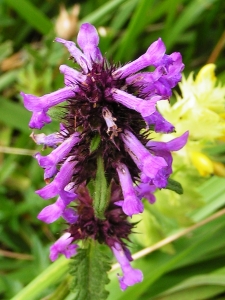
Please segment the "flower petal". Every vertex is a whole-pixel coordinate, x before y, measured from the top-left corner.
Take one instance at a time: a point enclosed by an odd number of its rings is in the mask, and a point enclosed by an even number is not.
[[[130,217],[134,214],[142,213],[144,208],[143,204],[137,196],[134,188],[132,179],[129,171],[126,165],[119,163],[116,169],[118,174],[123,194],[124,198],[123,205],[122,203],[122,208],[125,214],[129,215]]]
[[[73,244],[71,244],[73,240],[70,233],[65,233],[62,237],[57,240],[50,248],[50,258],[53,262],[54,261],[58,258],[59,254],[63,254],[66,258],[70,258],[72,256],[76,254],[76,250],[78,246],[79,245]]]
[[[144,100],[140,98],[134,96],[118,89],[113,89],[109,91],[108,91],[113,100],[133,110],[135,110],[140,113],[143,117],[147,117],[154,113],[156,110],[156,105],[157,101],[162,100],[162,96],[155,96],[148,100]]]
[[[55,203],[47,206],[39,213],[37,218],[42,221],[49,224],[55,221],[61,216],[64,209],[65,209],[65,205],[61,198],[59,197]]]
[[[74,168],[77,162],[73,161],[71,161],[71,157],[69,157],[64,163],[61,167],[60,170],[57,174],[53,181],[45,186],[45,187],[41,189],[36,191],[37,194],[44,199],[49,199],[63,192],[65,193],[64,189],[70,182],[71,181],[74,170]]]
[[[124,78],[130,75],[135,73],[140,70],[151,65],[156,66],[161,61],[166,49],[164,44],[160,38],[157,41],[150,45],[145,54],[144,54],[137,59],[130,63],[116,70],[112,75],[116,78]]]
[[[85,23],[81,25],[77,38],[77,42],[79,46],[83,51],[86,57],[89,59],[90,63],[94,62],[97,63],[101,63],[103,59],[100,51],[98,47],[97,48],[99,41],[99,37],[96,28],[92,25],[88,23]]]
[[[123,274],[123,276],[118,276],[120,282],[120,286],[122,290],[124,290],[129,286],[131,286],[137,283],[142,282],[143,278],[143,275],[141,271],[137,269],[133,269],[130,264],[125,252],[119,243],[114,243],[116,244],[112,247],[111,248],[115,256],[121,267]]]

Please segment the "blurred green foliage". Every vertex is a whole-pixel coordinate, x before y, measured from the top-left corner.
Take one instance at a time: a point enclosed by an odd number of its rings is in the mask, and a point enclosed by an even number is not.
[[[48,257],[49,246],[61,233],[65,225],[61,220],[48,226],[36,219],[36,215],[47,203],[35,194],[35,190],[43,186],[43,172],[31,155],[40,150],[29,137],[31,131],[28,127],[30,113],[24,109],[19,92],[23,91],[30,94],[43,95],[63,86],[63,78],[57,69],[61,63],[66,63],[68,55],[63,47],[52,42],[57,34],[54,29],[59,13],[60,2],[56,0],[41,1],[37,0],[0,0],[0,181],[0,299],[10,299],[50,265]],[[209,61],[217,64],[217,74],[223,84],[225,84],[224,32],[225,28],[225,2],[220,0],[88,0],[76,2],[80,4],[79,24],[89,21],[99,28],[102,33],[100,47],[109,60],[122,63],[128,62],[146,51],[147,47],[160,36],[164,40],[168,53],[175,51],[181,52],[186,66],[185,74],[198,70]],[[109,299],[141,299],[170,300],[225,299],[225,293],[225,216],[223,215],[159,250],[136,261],[135,265],[143,270],[145,278],[143,283],[128,289],[124,294],[119,289],[115,273],[110,273],[111,282],[108,288],[110,292]],[[167,208],[165,199],[163,209],[148,206],[143,224],[146,229],[144,233],[140,233],[131,246],[134,252],[155,243],[187,226],[198,223],[224,206],[224,179],[213,177],[200,186],[198,191],[190,191],[193,202],[191,206],[176,207],[176,196],[169,201],[174,203],[173,209]],[[33,299],[42,299],[55,291],[62,278],[57,278],[50,284],[39,290]],[[72,300],[73,296],[67,288],[62,294],[50,299],[61,299]],[[46,134],[58,129],[54,122],[45,129]],[[75,3],[70,0],[63,0],[65,6],[69,11]],[[224,146],[218,150],[220,155],[224,155]]]

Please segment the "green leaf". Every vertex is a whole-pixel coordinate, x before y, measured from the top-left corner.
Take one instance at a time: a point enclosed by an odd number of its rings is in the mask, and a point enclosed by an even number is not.
[[[204,182],[198,189],[198,190],[203,197],[203,199],[205,203],[205,205],[197,210],[190,213],[190,216],[194,222],[197,222],[203,219],[211,214],[220,208],[224,206],[225,181],[225,178],[221,178],[216,176],[213,176],[213,177]]]
[[[95,191],[94,196],[93,207],[95,212],[95,216],[100,219],[105,219],[104,213],[106,208],[108,205],[110,188],[107,188],[107,181],[105,175],[104,165],[102,157],[98,157],[97,162],[97,169],[95,183]]]
[[[133,47],[130,47],[135,43],[136,37],[141,33],[148,22],[148,14],[154,1],[150,0],[140,0],[142,1],[138,1],[136,9],[133,14],[127,29],[125,33],[122,41],[117,54],[115,60],[118,61],[124,58],[127,60],[131,59],[131,58],[133,54]]]
[[[223,287],[214,285],[210,285],[208,286],[200,286],[191,288],[189,289],[179,291],[181,292],[176,292],[170,295],[162,296],[151,298],[149,299],[160,300],[181,300],[179,299],[186,300],[190,300],[209,299],[217,299],[217,298],[210,298],[217,295],[221,293],[225,290]],[[219,298],[218,299],[222,299],[223,298]]]
[[[96,150],[97,150],[97,149],[99,146],[101,139],[99,134],[96,134],[91,141],[90,148],[90,152],[92,152]]]
[[[172,190],[173,191],[177,193],[178,194],[183,194],[183,190],[182,185],[178,182],[170,178],[168,180],[168,185],[167,183],[166,189]]]
[[[169,34],[167,34],[163,37],[164,41],[167,46],[167,52],[172,47],[174,43],[180,39],[185,30],[193,24],[195,20],[199,18],[201,14],[203,14],[206,9],[215,2],[217,1],[215,0],[209,0],[201,1],[195,0],[191,2],[185,7],[185,9],[179,15],[176,20],[170,28]]]
[[[6,0],[6,3],[11,7],[24,19],[34,28],[39,32],[43,34],[47,34],[53,28],[53,24],[52,23],[43,13],[43,12],[33,5],[31,1],[21,0],[13,1],[15,0]]]
[[[211,274],[202,275],[194,276],[186,280],[156,297],[152,298],[155,300],[177,300],[181,299],[192,300],[202,299],[205,297],[213,296],[222,292],[225,290],[225,275]]]
[[[72,259],[70,273],[74,276],[72,285],[72,289],[76,294],[74,300],[103,300],[107,298],[109,293],[105,290],[105,286],[109,281],[107,274],[110,268],[109,258],[100,250],[100,246],[97,242],[93,241],[89,241],[87,249],[78,249],[77,255]]]

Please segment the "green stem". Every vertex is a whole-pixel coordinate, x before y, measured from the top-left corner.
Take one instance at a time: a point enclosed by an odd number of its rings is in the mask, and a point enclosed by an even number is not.
[[[48,287],[56,282],[60,279],[62,279],[62,277],[68,270],[69,260],[63,257],[62,257],[52,264],[45,270],[39,275],[16,295],[10,300],[23,300],[27,299],[31,300],[35,298],[36,297]]]

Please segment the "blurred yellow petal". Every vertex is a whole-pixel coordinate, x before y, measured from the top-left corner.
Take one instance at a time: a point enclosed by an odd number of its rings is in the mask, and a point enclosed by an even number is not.
[[[191,155],[191,160],[193,164],[196,168],[201,176],[205,177],[213,174],[214,172],[214,168],[213,163],[205,154],[198,152],[192,152]]]
[[[196,77],[195,83],[197,84],[201,84],[203,82],[207,83],[207,82],[211,85],[213,82],[213,87],[216,81],[215,71],[216,67],[215,64],[206,64],[208,65],[203,66],[199,72]]]
[[[214,174],[221,177],[225,177],[225,165],[223,163],[219,162],[213,162]]]

